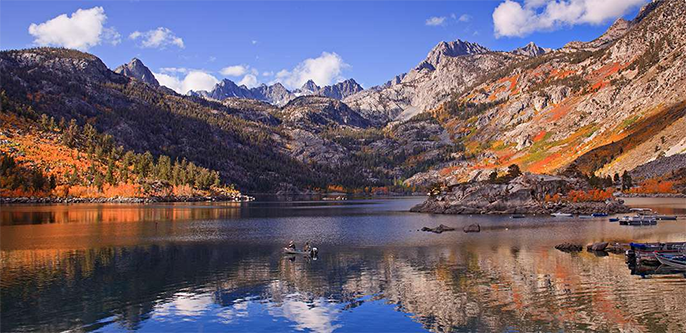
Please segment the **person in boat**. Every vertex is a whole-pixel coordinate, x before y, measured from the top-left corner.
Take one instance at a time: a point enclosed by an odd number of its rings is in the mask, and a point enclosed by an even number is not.
[[[305,252],[309,252],[311,251],[311,247],[309,241],[305,243],[303,250]]]
[[[294,241],[291,240],[286,248],[294,251],[297,251],[296,246],[294,242]]]

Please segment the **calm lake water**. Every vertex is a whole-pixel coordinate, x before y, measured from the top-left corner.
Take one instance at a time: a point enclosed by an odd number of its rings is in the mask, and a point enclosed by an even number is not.
[[[422,198],[332,202],[276,202],[127,205],[33,205],[0,207],[1,257],[1,331],[9,331],[204,331],[240,331],[259,332],[290,331],[336,332],[383,331],[473,331],[486,332],[577,331],[686,332],[686,276],[666,269],[631,272],[621,255],[598,256],[587,252],[568,254],[552,248],[563,241],[584,244],[601,241],[686,241],[686,219],[659,222],[658,226],[632,227],[607,222],[607,218],[589,219],[534,217],[520,219],[486,216],[446,216],[406,212]],[[686,215],[686,199],[633,199],[630,205],[655,208],[662,213]],[[300,246],[309,239],[321,250],[317,261],[282,255],[281,248],[291,239]],[[447,232],[440,235],[416,231],[422,227],[442,224],[460,228],[475,222],[482,226],[482,233]]]

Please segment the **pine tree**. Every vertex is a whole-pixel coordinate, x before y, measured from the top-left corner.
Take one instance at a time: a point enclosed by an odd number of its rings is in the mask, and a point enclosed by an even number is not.
[[[114,175],[114,170],[115,166],[114,161],[110,160],[108,164],[108,166],[105,178],[105,182],[106,182],[113,186],[117,183],[115,178]]]
[[[100,191],[102,191],[104,184],[104,179],[103,175],[99,172],[96,171],[94,177],[93,183],[96,188]]]

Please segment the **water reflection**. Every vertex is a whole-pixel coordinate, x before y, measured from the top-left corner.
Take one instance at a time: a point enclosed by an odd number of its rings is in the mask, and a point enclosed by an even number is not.
[[[685,331],[686,278],[678,272],[665,271],[634,275],[641,270],[629,270],[622,255],[599,257],[587,252],[571,254],[554,250],[551,245],[568,240],[588,242],[606,238],[657,240],[686,239],[686,228],[678,221],[645,228],[624,228],[600,222],[559,223],[541,219],[522,222],[504,219],[480,220],[486,230],[477,236],[460,233],[437,235],[414,232],[417,225],[439,222],[453,225],[468,224],[474,219],[410,214],[369,211],[367,206],[345,214],[343,221],[335,214],[324,220],[321,213],[283,219],[241,218],[219,222],[213,221],[142,223],[67,223],[3,226],[0,275],[2,331],[60,331],[74,329],[109,331],[236,331],[272,331],[299,330],[320,332],[363,331],[507,331]],[[281,255],[281,240],[306,235],[326,239],[325,234],[337,235],[322,243],[319,261]],[[44,245],[50,231],[62,235],[59,241]],[[130,237],[126,242],[106,238],[107,233],[118,239]],[[73,240],[93,239],[84,245]],[[308,226],[305,232],[292,226]]]

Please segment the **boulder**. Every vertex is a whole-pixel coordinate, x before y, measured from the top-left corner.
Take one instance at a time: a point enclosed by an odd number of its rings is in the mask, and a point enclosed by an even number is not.
[[[608,242],[599,242],[588,246],[587,249],[590,251],[605,251],[608,245]]]
[[[575,244],[569,243],[563,243],[555,246],[555,248],[561,251],[566,252],[579,252],[583,250],[583,249],[582,245]]]
[[[422,228],[421,231],[431,232],[440,234],[441,233],[447,231],[454,231],[455,229],[456,228],[449,227],[442,224],[439,225],[439,226],[435,228],[425,227]]]
[[[480,232],[480,225],[478,224],[471,224],[471,225],[464,227],[463,230],[465,233]]]

